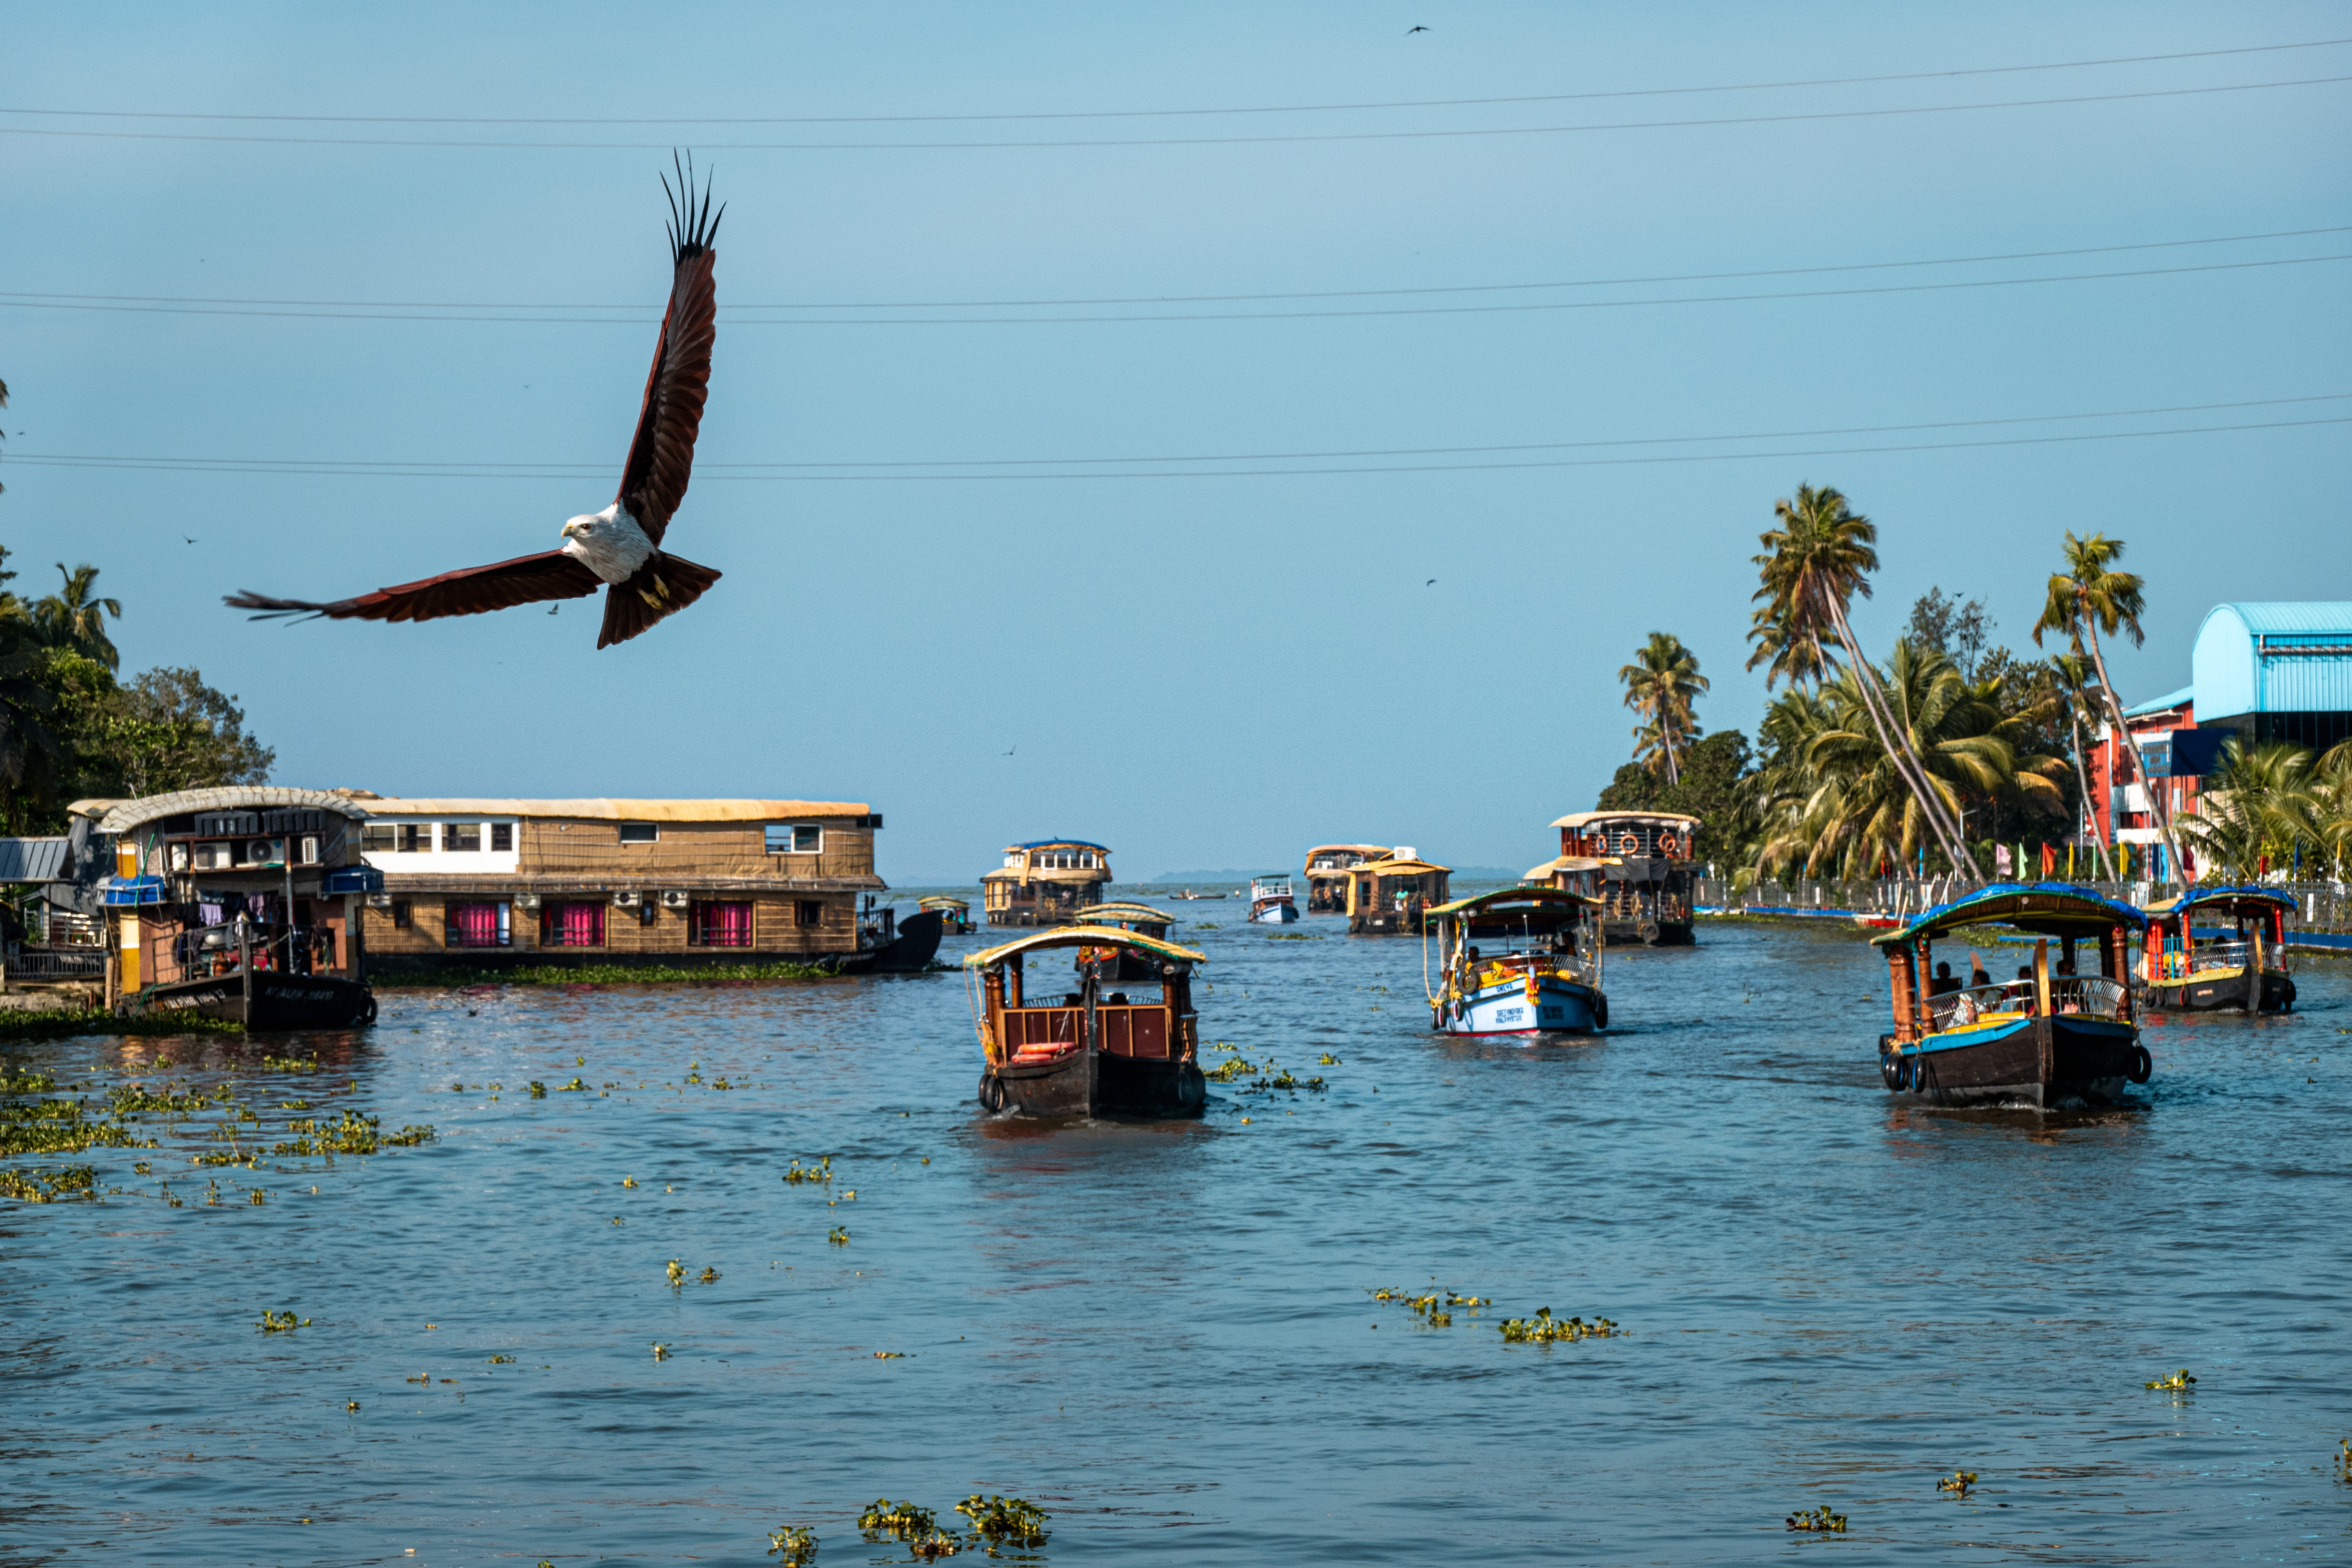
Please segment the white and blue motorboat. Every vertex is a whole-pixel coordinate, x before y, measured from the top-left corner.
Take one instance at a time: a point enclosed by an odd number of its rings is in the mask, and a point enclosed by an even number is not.
[[[1294,899],[1290,879],[1286,873],[1253,878],[1250,892],[1252,903],[1248,919],[1252,923],[1292,924],[1301,918]]]
[[[1425,976],[1434,1032],[1464,1037],[1591,1036],[1607,1029],[1610,1016],[1601,974],[1605,952],[1598,901],[1566,889],[1524,886],[1454,901],[1427,911],[1423,929]]]

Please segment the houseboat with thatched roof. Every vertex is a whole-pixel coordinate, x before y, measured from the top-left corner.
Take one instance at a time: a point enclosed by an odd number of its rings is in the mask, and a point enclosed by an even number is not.
[[[1108,847],[1087,841],[1052,837],[1006,847],[1002,866],[981,878],[986,924],[1000,927],[1052,926],[1066,922],[1080,910],[1101,901],[1103,887],[1111,880]]]
[[[1307,852],[1303,876],[1308,889],[1307,914],[1339,914],[1347,911],[1347,872],[1370,860],[1385,858],[1391,852],[1390,847],[1363,844],[1338,844],[1315,847]]]
[[[1413,847],[1399,846],[1381,858],[1359,863],[1346,872],[1346,911],[1349,934],[1420,934],[1423,911],[1447,902],[1451,868],[1422,859]]]
[[[1551,825],[1559,831],[1559,861],[1590,859],[1599,861],[1597,884],[1606,940],[1616,944],[1688,945],[1693,942],[1693,900],[1699,867],[1696,859],[1696,840],[1702,820],[1692,815],[1664,812],[1598,810],[1567,815]]]
[[[1198,1037],[1189,984],[1193,965],[1205,961],[1198,952],[1111,925],[1070,926],[1027,934],[964,959],[983,1064],[978,1096],[985,1110],[1010,1117],[1081,1117],[1110,1112],[1146,1116],[1198,1116],[1205,1104],[1207,1081],[1198,1061]],[[1065,991],[1050,968],[1029,988],[1027,969],[1075,950],[1075,989]],[[1150,973],[1148,982],[1120,980],[1129,958]]]
[[[257,1031],[344,1028],[373,1022],[377,1005],[367,982],[362,901],[382,886],[382,877],[362,863],[359,829],[366,812],[345,795],[266,785],[193,790],[136,799],[79,801],[68,809],[88,842],[110,844],[116,866],[94,889],[107,920],[106,1001],[127,1016],[163,1016],[190,1013]]]
[[[2298,906],[2294,895],[2264,887],[2206,887],[2148,906],[2146,911],[2149,923],[2144,942],[2140,984],[2146,1004],[2159,1009],[2190,1011],[2241,1010],[2250,1013],[2290,1011],[2297,995],[2288,962],[2287,930]]]

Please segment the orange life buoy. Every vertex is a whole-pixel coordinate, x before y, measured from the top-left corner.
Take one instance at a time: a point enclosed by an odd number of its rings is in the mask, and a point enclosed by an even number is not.
[[[1638,836],[1631,832],[1626,832],[1621,836],[1619,845],[1620,854],[1636,854],[1640,847]]]

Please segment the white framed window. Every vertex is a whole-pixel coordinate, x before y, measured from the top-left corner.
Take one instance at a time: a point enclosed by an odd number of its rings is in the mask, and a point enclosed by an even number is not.
[[[363,852],[396,852],[396,829],[392,824],[366,823],[361,827],[361,847]]]
[[[771,824],[764,826],[765,852],[772,854],[819,854],[822,847],[823,829],[813,825]]]
[[[452,822],[442,825],[443,847],[449,852],[479,852],[482,847],[481,825],[478,823],[463,823]]]

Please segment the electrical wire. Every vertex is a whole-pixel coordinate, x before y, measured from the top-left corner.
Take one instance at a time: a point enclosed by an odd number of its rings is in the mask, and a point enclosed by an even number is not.
[[[1036,468],[1110,465],[1294,461],[1358,458],[1456,456],[1895,434],[2283,406],[2352,399],[2350,393],[2109,411],[1788,431],[1507,445],[1120,458],[697,464],[697,473],[707,479],[816,481],[1225,477],[1450,471],[1718,461],[2044,444],[2351,424],[2352,416],[2186,426],[2160,429],[1785,451],[1455,464],[1389,465],[1297,469],[1265,468],[1135,472],[1126,469],[1092,473],[864,473],[751,472],[754,469]],[[611,473],[609,463],[482,464],[283,458],[226,458],[79,454],[20,454],[6,460],[36,467],[329,477],[536,479],[592,478]]]
[[[1209,312],[1066,316],[909,318],[877,317],[730,318],[733,327],[919,326],[928,327],[1035,324],[1127,324],[1165,322],[1349,319],[1566,311],[1888,295],[2235,271],[2352,260],[2352,252],[2327,255],[2156,268],[1945,282],[1632,300],[1547,301],[1496,305],[1459,305],[1297,311]],[[466,315],[98,305],[0,300],[0,308],[305,320],[376,320],[419,321],[646,326],[658,318]]]
[[[1539,282],[1231,294],[916,301],[831,301],[726,304],[722,313],[758,310],[1033,308],[1233,302],[1415,296],[1663,284],[1950,266],[2250,242],[2352,232],[2352,226],[2333,226],[2284,231],[1961,257],[1701,273],[1607,278]],[[163,305],[215,305],[363,310],[505,310],[634,311],[646,321],[644,302],[625,305],[452,301],[323,300],[215,297],[140,296],[0,289],[0,303],[85,302]]]
[[[697,142],[699,151],[936,151],[1037,150],[1117,147],[1234,145],[1478,138],[1846,121],[2178,98],[2344,83],[2352,76],[2332,77],[1990,102],[1829,110],[1749,116],[1517,127],[1224,136],[1032,141],[883,142]],[[673,142],[582,142],[293,136],[0,126],[0,135],[82,139],[265,144],[435,148],[459,150],[672,150]]]
[[[2010,66],[1783,81],[1444,100],[1159,110],[1041,111],[960,114],[832,116],[627,117],[506,117],[312,115],[31,108],[0,108],[0,114],[78,118],[303,123],[507,125],[645,125],[835,124],[982,122],[1339,112],[1592,100],[1724,92],[1780,90],[2084,68],[2288,51],[2352,44],[2351,37],[2271,45]]]

